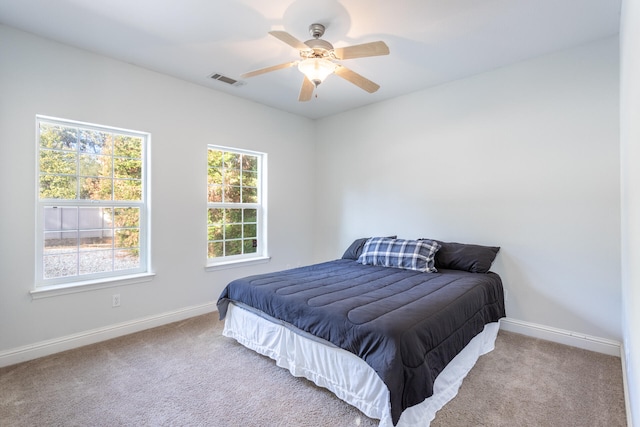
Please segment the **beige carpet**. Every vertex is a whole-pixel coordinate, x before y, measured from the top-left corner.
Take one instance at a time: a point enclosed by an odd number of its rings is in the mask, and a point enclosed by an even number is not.
[[[221,336],[222,322],[217,321],[216,314],[208,314],[173,324],[0,369],[0,426],[361,426],[376,426],[378,421],[369,419],[328,392],[303,379],[295,378],[268,359],[244,348],[232,340]],[[626,426],[620,359],[500,331],[494,351],[482,357],[464,382],[457,397],[439,412],[431,426]]]

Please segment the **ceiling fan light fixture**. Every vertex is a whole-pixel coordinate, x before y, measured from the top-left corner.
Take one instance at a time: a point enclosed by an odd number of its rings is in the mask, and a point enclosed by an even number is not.
[[[298,64],[298,68],[316,87],[326,79],[326,77],[334,72],[336,68],[336,64],[324,58],[309,58],[302,61]]]

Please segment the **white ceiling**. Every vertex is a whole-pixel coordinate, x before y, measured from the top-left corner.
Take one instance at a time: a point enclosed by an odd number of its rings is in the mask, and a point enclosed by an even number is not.
[[[98,53],[309,118],[319,118],[507,65],[522,60],[618,34],[621,0],[257,0],[0,0],[0,23],[64,43]],[[245,72],[298,59],[298,51],[266,33],[271,30],[284,30],[303,41],[311,38],[307,28],[315,21],[327,27],[324,39],[339,47],[381,40],[389,46],[390,55],[346,60],[342,64],[381,85],[381,89],[372,95],[336,76],[330,76],[320,85],[311,101],[303,103],[297,101],[303,77],[295,66],[243,80],[239,76]],[[231,86],[208,78],[215,72],[241,81],[241,86]]]

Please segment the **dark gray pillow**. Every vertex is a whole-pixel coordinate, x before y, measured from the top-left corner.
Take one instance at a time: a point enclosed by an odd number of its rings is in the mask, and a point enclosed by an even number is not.
[[[364,246],[366,242],[370,237],[365,238],[360,238],[355,240],[347,249],[343,254],[342,259],[350,259],[357,260],[361,254]],[[397,238],[397,236],[387,236],[390,238]]]
[[[435,257],[435,264],[436,268],[461,270],[476,273],[486,273],[490,270],[492,263],[501,247],[483,246],[479,245],[437,241],[441,246]]]

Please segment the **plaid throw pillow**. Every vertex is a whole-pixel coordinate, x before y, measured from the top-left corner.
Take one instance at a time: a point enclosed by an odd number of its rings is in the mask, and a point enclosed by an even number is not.
[[[431,240],[413,240],[395,239],[384,237],[374,237],[367,240],[359,257],[358,262],[364,265],[372,265],[405,269],[427,272],[437,272],[435,265],[435,255],[441,244]]]

